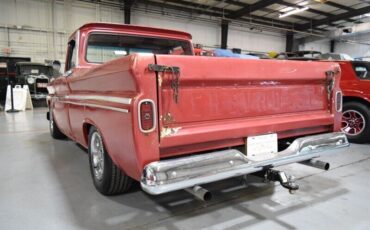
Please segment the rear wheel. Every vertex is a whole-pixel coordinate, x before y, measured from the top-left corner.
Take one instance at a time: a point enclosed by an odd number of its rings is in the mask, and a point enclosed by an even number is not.
[[[362,143],[370,141],[370,128],[369,124],[370,118],[370,109],[365,105],[361,103],[357,102],[349,102],[344,104],[343,108],[342,123],[342,131],[345,132],[350,142],[358,143]]]
[[[62,139],[66,137],[60,130],[56,124],[53,118],[52,111],[51,107],[49,110],[49,125],[50,135],[55,139]]]
[[[132,179],[124,173],[115,165],[107,152],[106,152],[101,134],[95,127],[91,127],[89,134],[89,144],[88,148],[90,165],[90,169],[93,181],[96,188],[99,192],[105,195],[114,195],[123,193],[128,191],[131,187],[132,183]]]

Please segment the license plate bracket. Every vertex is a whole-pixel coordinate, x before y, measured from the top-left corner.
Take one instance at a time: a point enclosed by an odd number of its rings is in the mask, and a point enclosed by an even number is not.
[[[246,144],[245,142],[246,149],[246,153],[248,158],[254,161],[260,161],[270,159],[276,155],[278,151],[278,141],[277,134],[275,133],[272,133],[268,134],[254,136],[250,136],[246,138]]]

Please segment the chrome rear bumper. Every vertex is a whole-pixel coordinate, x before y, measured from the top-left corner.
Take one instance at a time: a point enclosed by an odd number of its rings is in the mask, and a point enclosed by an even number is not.
[[[271,155],[268,159],[262,160],[257,160],[245,155],[241,152],[235,149],[231,149],[203,154],[153,162],[145,166],[141,180],[141,186],[147,193],[155,195],[170,192],[216,181],[260,171],[267,167],[274,167],[307,160],[318,157],[326,153],[325,151],[348,146],[349,144],[345,134],[341,132],[332,133],[309,136],[296,139],[288,148],[283,151]]]

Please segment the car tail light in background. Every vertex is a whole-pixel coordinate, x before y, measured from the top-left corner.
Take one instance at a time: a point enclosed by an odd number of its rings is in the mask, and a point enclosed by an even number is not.
[[[139,109],[138,113],[139,117],[139,127],[142,132],[146,133],[151,132],[155,129],[156,123],[156,119],[155,106],[153,101],[148,99],[145,99],[139,102]]]
[[[341,112],[342,111],[343,101],[343,96],[341,91],[337,91],[339,92],[336,92],[335,103],[336,108],[335,106],[337,112]]]

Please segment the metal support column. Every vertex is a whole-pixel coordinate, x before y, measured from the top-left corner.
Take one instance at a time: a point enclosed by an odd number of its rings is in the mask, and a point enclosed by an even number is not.
[[[221,49],[227,49],[228,32],[229,23],[230,22],[226,20],[222,20],[221,25]]]
[[[294,33],[290,31],[289,30],[286,34],[286,52],[292,52],[293,50],[293,49]]]
[[[131,9],[133,2],[133,0],[125,0],[124,3],[124,23],[127,24],[131,24]]]
[[[333,53],[335,52],[335,40],[330,40],[330,52]]]

